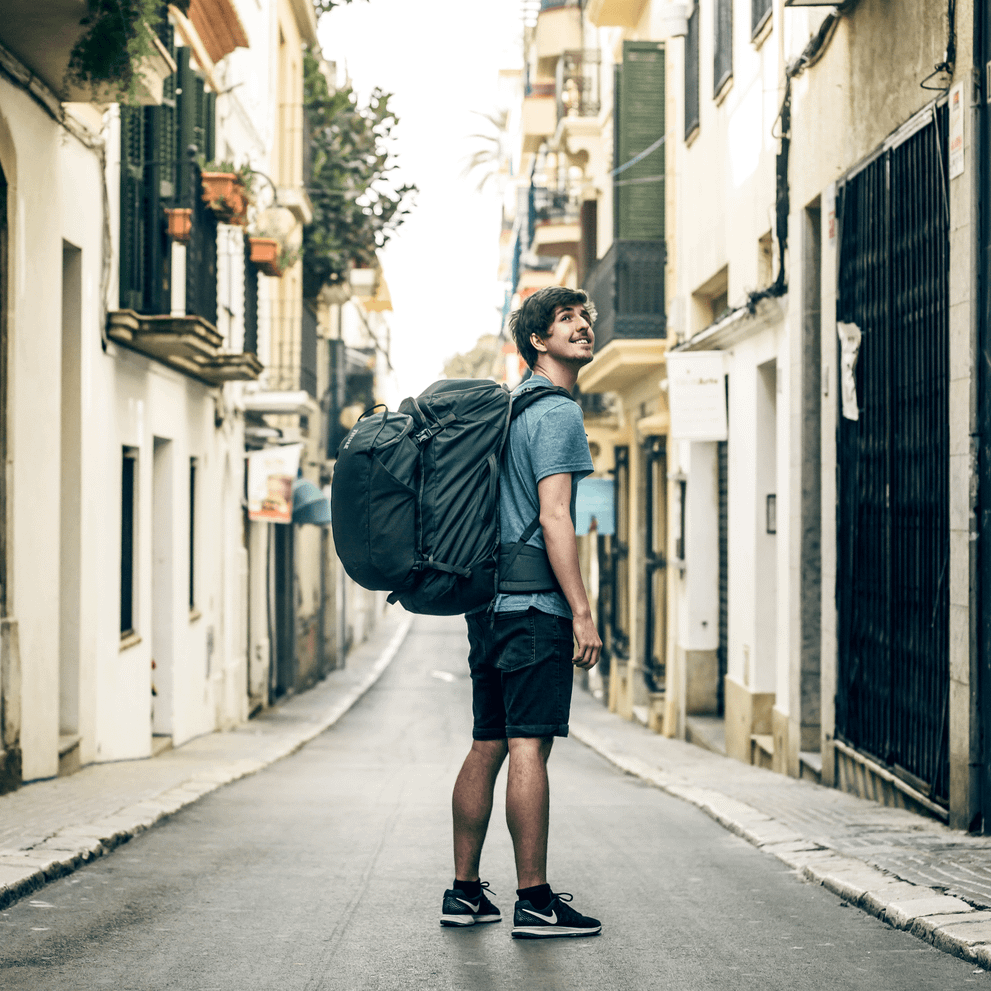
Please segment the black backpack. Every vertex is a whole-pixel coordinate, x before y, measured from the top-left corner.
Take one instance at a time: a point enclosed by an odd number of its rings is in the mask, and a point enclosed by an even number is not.
[[[501,457],[512,419],[541,397],[554,394],[572,398],[563,388],[536,386],[513,399],[505,388],[487,380],[440,380],[417,397],[404,400],[397,412],[366,412],[340,445],[332,486],[332,523],[336,550],[349,576],[366,589],[390,591],[389,601],[399,601],[410,612],[451,616],[488,604],[498,590],[512,592],[548,591],[558,587],[544,552],[524,545],[540,523],[536,517],[517,543],[499,548],[498,482]]]

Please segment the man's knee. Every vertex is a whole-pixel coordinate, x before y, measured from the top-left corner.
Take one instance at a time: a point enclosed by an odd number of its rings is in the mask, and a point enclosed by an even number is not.
[[[501,764],[508,752],[507,739],[499,739],[495,740],[472,740],[471,752],[477,759],[490,764]]]
[[[546,762],[549,757],[554,741],[554,736],[545,736],[543,737],[511,737],[507,742],[511,761],[515,757],[522,759],[539,757]]]

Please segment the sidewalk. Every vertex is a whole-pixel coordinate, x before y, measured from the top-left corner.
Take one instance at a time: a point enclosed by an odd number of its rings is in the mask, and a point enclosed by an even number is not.
[[[413,618],[398,607],[389,610],[371,638],[348,655],[346,668],[332,672],[313,688],[279,704],[232,731],[205,735],[151,759],[91,765],[70,776],[29,784],[0,798],[0,909],[107,852],[209,792],[259,770],[292,753],[336,722],[375,682],[395,656],[410,627]]]
[[[953,954],[991,970],[991,837],[975,837],[948,829],[943,824],[902,809],[887,808],[848,794],[745,764],[681,741],[664,738],[635,723],[629,723],[610,713],[589,694],[575,690],[570,734],[623,770],[699,807],[728,829],[787,864],[810,881],[821,883],[846,901]]]

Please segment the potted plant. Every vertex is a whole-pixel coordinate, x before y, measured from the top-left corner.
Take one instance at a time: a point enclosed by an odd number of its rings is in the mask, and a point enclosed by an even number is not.
[[[245,226],[247,221],[247,208],[251,200],[251,169],[247,165],[237,168],[230,162],[209,162],[199,161],[199,166],[201,171],[202,199],[216,214],[219,221],[224,223]]]
[[[250,244],[250,260],[259,270],[268,275],[276,276],[281,274],[276,268],[280,251],[277,239],[270,237],[251,236],[249,240]]]
[[[106,103],[118,102],[141,105],[161,104],[165,79],[176,71],[176,65],[153,29],[162,20],[164,7],[159,0],[87,0],[81,24],[84,29],[71,51],[61,95],[67,101]],[[188,12],[189,0],[177,0],[176,4],[184,14]]]
[[[180,244],[188,244],[191,237],[192,227],[192,208],[166,208],[167,226],[167,234],[170,240]]]

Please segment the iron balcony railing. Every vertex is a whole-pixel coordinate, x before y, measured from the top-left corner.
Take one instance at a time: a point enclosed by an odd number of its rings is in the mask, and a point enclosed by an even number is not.
[[[556,75],[557,115],[558,122],[565,117],[593,117],[599,114],[601,106],[600,83],[600,52],[596,49],[564,52],[558,61]]]
[[[538,187],[533,187],[532,214],[535,225],[548,224],[579,224],[581,204],[578,198],[566,192]]]
[[[586,278],[584,287],[594,303],[598,312],[595,328],[596,348],[600,349],[614,339],[653,339],[666,337],[666,321],[664,301],[665,243],[661,241],[623,241],[614,241],[607,253],[596,264]]]

